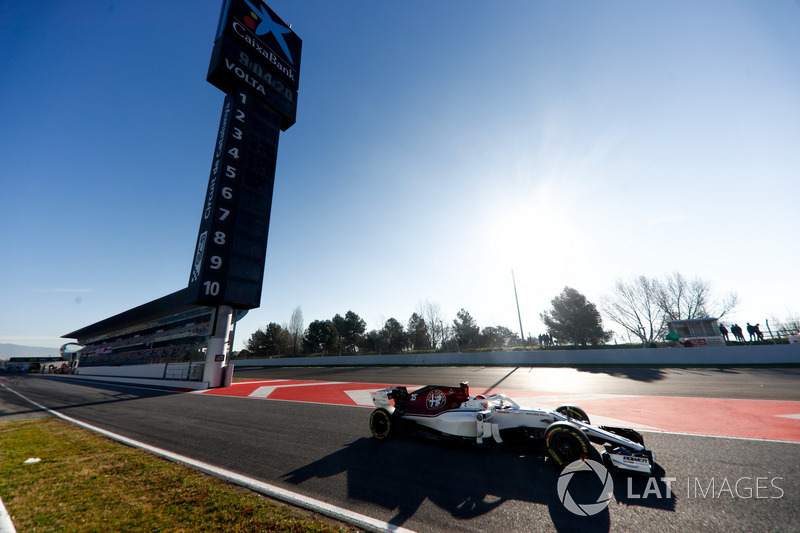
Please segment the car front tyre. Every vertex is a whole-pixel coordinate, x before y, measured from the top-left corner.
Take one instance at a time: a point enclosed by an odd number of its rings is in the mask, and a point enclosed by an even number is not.
[[[565,405],[558,407],[555,411],[568,417],[588,424],[590,423],[589,417],[585,411],[579,407],[570,405]]]
[[[567,422],[557,422],[550,425],[545,432],[545,445],[548,453],[559,466],[564,467],[578,460],[584,460],[588,458],[590,451],[590,443],[588,437],[574,424]]]

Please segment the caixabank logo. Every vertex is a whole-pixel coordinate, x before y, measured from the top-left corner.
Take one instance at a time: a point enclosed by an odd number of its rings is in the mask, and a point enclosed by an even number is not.
[[[218,37],[225,34],[257,57],[267,62],[297,91],[298,86],[302,41],[280,17],[261,0],[227,0],[223,6]]]

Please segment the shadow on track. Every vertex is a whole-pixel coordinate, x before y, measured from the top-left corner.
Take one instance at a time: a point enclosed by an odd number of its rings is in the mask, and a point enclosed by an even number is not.
[[[142,387],[106,382],[72,379],[61,379],[53,377],[44,377],[32,375],[18,377],[17,379],[30,380],[34,383],[48,385],[43,388],[47,391],[47,401],[38,401],[49,408],[67,413],[69,409],[118,402],[135,400],[182,393],[178,391]],[[9,379],[4,381],[0,389],[3,393],[0,397],[0,414],[15,415],[21,415],[37,413],[41,416],[45,412],[17,395],[17,384],[15,380]],[[67,396],[61,395],[51,385],[55,383],[69,385],[82,389],[79,395],[70,394],[70,398],[80,398],[80,401],[66,400]],[[35,399],[28,389],[23,394],[26,398]],[[5,408],[10,411],[4,413]]]
[[[489,393],[496,388],[515,373],[521,367],[515,367],[509,372],[489,387],[488,387],[484,393],[485,394]]]
[[[345,474],[348,498],[363,501],[396,511],[389,523],[400,526],[416,514],[426,499],[444,510],[457,520],[472,520],[501,509],[504,504],[514,501],[546,506],[556,531],[610,531],[610,516],[607,508],[592,516],[577,516],[565,508],[559,497],[557,486],[561,471],[540,449],[516,448],[477,448],[473,445],[402,438],[385,443],[366,436],[349,444],[341,450],[284,475],[285,481],[299,485],[317,478],[325,478]],[[575,503],[596,503],[604,485],[594,473],[578,472],[569,482],[568,490]],[[675,499],[627,498],[627,477],[613,476],[616,500],[628,506],[643,506],[671,511],[675,510]],[[642,495],[645,481],[636,480],[633,485]],[[531,516],[541,519],[543,515],[534,511]],[[596,450],[594,460],[601,460]],[[483,522],[477,528],[485,529]]]
[[[44,416],[49,416],[45,411],[33,406],[25,400],[14,394],[0,383],[0,422],[19,420],[31,418],[36,418]]]
[[[633,367],[577,367],[578,372],[584,372],[598,374],[602,373],[614,377],[618,377],[647,383],[659,381],[666,378],[668,373],[665,370],[657,368]]]

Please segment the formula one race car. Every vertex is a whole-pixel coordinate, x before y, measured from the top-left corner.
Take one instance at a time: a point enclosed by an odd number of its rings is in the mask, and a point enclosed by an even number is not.
[[[559,466],[564,467],[577,460],[586,460],[589,456],[592,442],[603,445],[602,459],[607,469],[651,476],[655,455],[644,446],[642,435],[634,429],[591,425],[587,414],[578,407],[566,405],[553,410],[522,407],[506,396],[498,394],[470,396],[468,382],[463,382],[457,387],[428,385],[412,392],[401,386],[392,387],[371,393],[376,408],[370,416],[370,429],[375,439],[384,440],[405,432],[419,432],[431,437],[474,440],[477,444],[534,441],[543,442],[549,455]]]

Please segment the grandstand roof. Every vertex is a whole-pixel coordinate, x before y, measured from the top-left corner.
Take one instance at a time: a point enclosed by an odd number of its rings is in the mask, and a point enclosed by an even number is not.
[[[187,289],[185,288],[168,295],[144,304],[62,336],[67,339],[75,339],[80,341],[111,333],[140,324],[164,318],[201,307],[195,304],[187,304]]]

